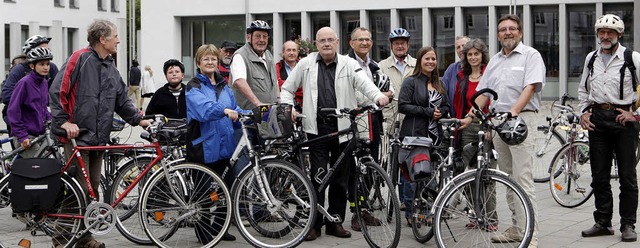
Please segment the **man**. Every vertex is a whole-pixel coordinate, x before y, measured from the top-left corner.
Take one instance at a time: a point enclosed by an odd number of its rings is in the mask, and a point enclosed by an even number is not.
[[[228,83],[229,83],[230,67],[233,55],[237,49],[237,47],[236,43],[229,41],[225,40],[221,45],[220,47],[222,52],[223,57],[219,64],[218,65],[218,70]]]
[[[283,44],[282,55],[283,59],[276,63],[275,68],[276,66],[277,78],[279,87],[283,87],[282,86],[293,68],[294,68],[298,61],[299,52],[299,48],[298,44],[293,41],[289,40]],[[302,101],[303,93],[300,87],[295,94],[295,99],[297,104],[301,105]]]
[[[408,52],[410,33],[406,30],[402,28],[398,28],[391,31],[389,35],[390,44],[393,55],[384,60],[380,61],[379,65],[382,72],[390,77],[391,83],[394,90],[399,93],[403,82],[413,71],[416,65],[416,59],[409,55]],[[413,197],[413,188],[401,175],[398,187],[401,205],[400,209],[403,211],[406,210],[406,206],[410,204]],[[386,128],[384,128],[385,132],[385,135],[390,135],[396,121],[393,117],[393,113],[397,113],[397,103],[392,101],[390,108],[394,111],[385,111],[384,115]],[[403,116],[399,114],[398,119],[399,123],[403,118]]]
[[[636,216],[638,204],[638,190],[635,163],[638,132],[634,130],[633,126],[640,116],[638,111],[633,112],[632,105],[638,100],[632,81],[638,79],[637,70],[631,71],[628,66],[624,70],[626,48],[620,44],[624,31],[624,23],[617,15],[607,14],[598,19],[595,24],[595,29],[599,48],[587,55],[578,91],[579,95],[581,115],[581,126],[589,131],[589,145],[592,175],[592,184],[596,210],[593,213],[595,225],[581,233],[583,237],[592,237],[614,234],[611,221],[613,216],[613,198],[611,190],[610,177],[613,155],[617,161],[620,185],[619,205],[621,240],[625,242],[633,242],[637,240],[637,235],[635,231]],[[640,53],[632,52],[632,62],[636,68],[640,65]],[[625,76],[621,78],[621,68]]]
[[[132,100],[135,100],[135,104],[138,109],[142,110],[142,101],[140,88],[141,76],[142,75],[140,69],[138,68],[139,64],[136,60],[132,60],[131,64],[132,64],[129,72],[128,89],[128,96],[132,98]]]
[[[246,29],[246,39],[247,43],[236,51],[231,62],[231,83],[235,97],[239,106],[243,109],[252,109],[260,105],[267,104],[271,104],[276,102],[279,94],[275,68],[271,52],[267,50],[268,46],[268,40],[272,29],[265,21],[259,20],[255,20]]]
[[[52,38],[39,35],[35,35],[26,40],[22,49],[25,60],[14,65],[12,67],[2,89],[2,102],[4,106],[2,110],[4,120],[7,125],[7,129],[10,130],[9,125],[6,118],[7,114],[7,110],[13,90],[18,81],[30,73],[31,69],[26,58],[27,53],[36,47],[49,48],[49,43]],[[45,78],[50,86],[53,80],[56,76],[58,72],[58,67],[51,61],[49,73]]]
[[[449,102],[453,102],[456,87],[457,79],[456,75],[462,68],[460,61],[463,57],[462,50],[464,46],[471,39],[466,36],[457,36],[455,39],[455,45],[456,53],[459,59],[459,60],[455,62],[450,64],[444,73],[443,78],[442,76],[442,81],[447,92],[447,97],[448,95]],[[450,111],[451,116],[455,116],[455,108],[451,108],[451,113]]]
[[[495,89],[499,97],[493,106],[497,112],[510,112],[512,116],[518,116],[528,123],[533,123],[538,117],[538,111],[540,107],[541,92],[545,82],[545,76],[546,70],[540,53],[533,48],[522,43],[522,31],[520,19],[514,15],[505,15],[498,20],[498,39],[503,48],[499,53],[493,56],[487,66],[484,74],[477,87],[478,91],[485,88]],[[534,155],[533,151],[534,139],[526,139],[519,145],[508,145],[501,137],[497,137],[492,139],[499,156],[498,163],[499,169],[510,175],[510,177],[524,189],[531,201],[534,212],[537,216],[537,207],[532,172]],[[515,226],[511,226],[503,233],[498,233],[491,237],[492,242],[518,242],[522,240],[522,230]],[[482,110],[490,98],[485,95],[480,95],[475,101]],[[463,128],[469,125],[473,118],[472,109],[461,122]],[[533,236],[529,247],[537,247],[537,224],[535,224]],[[517,211],[511,215],[515,223],[524,219],[521,211]],[[510,206],[514,197],[509,197],[510,192],[506,198]]]
[[[361,68],[372,82],[377,82],[381,78],[387,79],[380,74],[380,69],[376,62],[370,59],[369,54],[372,48],[373,42],[370,31],[363,27],[358,27],[352,31],[349,43],[352,49],[347,56],[356,60]],[[361,117],[371,130],[366,129],[368,138],[371,133],[372,137],[369,147],[373,158],[379,162],[379,147],[381,140],[381,135],[383,118],[382,111],[378,111],[373,113],[369,113],[371,117],[370,121],[367,116]],[[353,174],[349,174],[349,199],[351,212],[355,213],[355,192],[353,192],[353,185],[355,182],[355,178]],[[380,220],[371,215],[367,210],[363,210],[363,217],[366,225],[375,226],[380,226]],[[367,100],[365,96],[356,91],[356,97],[360,106],[365,106],[374,103]],[[357,217],[354,213],[351,220],[351,228],[355,231],[361,231],[361,226]],[[393,98],[393,93],[390,89],[382,93],[389,98]],[[355,170],[353,163],[351,170]]]
[[[73,149],[72,144],[67,141],[75,138],[79,146],[104,145],[109,141],[114,112],[121,116],[126,122],[132,125],[148,126],[150,121],[141,119],[137,109],[131,102],[127,95],[127,90],[111,55],[117,52],[117,45],[120,43],[116,25],[107,20],[96,20],[87,28],[89,46],[73,53],[61,69],[63,73],[57,75],[50,90],[50,107],[53,120],[52,127],[65,129],[66,137],[59,137],[65,144],[65,154],[70,155]],[[81,153],[92,187],[96,190],[99,185],[101,172],[103,151],[87,151]],[[77,246],[91,245],[89,247],[105,247],[90,235],[78,241]],[[86,193],[87,187],[82,173],[76,173],[76,178]],[[54,246],[64,245],[63,241],[54,239]],[[80,128],[88,130],[80,134]]]
[[[300,60],[283,85],[281,98],[282,102],[292,104],[294,100],[294,93],[300,86],[306,94],[303,98],[303,113],[306,117],[303,121],[303,128],[309,139],[347,128],[350,124],[349,120],[333,118],[318,118],[317,110],[321,108],[356,108],[357,104],[355,94],[356,90],[383,107],[390,100],[379,91],[361,68],[356,61],[336,52],[338,47],[339,41],[334,30],[329,27],[323,27],[316,32],[316,45],[319,50]],[[340,137],[339,141],[335,139],[310,146],[311,178],[324,178],[328,163],[334,163],[346,145],[346,137]],[[337,166],[333,177],[329,184],[329,215],[339,215],[344,221],[349,169],[349,164]],[[351,237],[351,233],[343,228],[341,223],[333,223],[324,220],[327,226],[326,234],[344,238]],[[305,240],[314,240],[321,235],[320,230],[323,224],[321,213],[316,213],[318,217]],[[325,191],[317,192],[319,201],[322,205],[325,200]],[[312,180],[315,187],[318,188],[319,184],[318,180]],[[347,158],[345,163],[351,162]]]

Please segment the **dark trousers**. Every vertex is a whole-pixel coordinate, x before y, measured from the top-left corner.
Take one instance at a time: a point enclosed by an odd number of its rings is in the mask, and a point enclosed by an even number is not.
[[[594,213],[595,222],[607,227],[611,226],[613,210],[613,200],[610,181],[613,155],[615,152],[620,180],[619,210],[621,218],[620,224],[635,224],[638,204],[638,195],[637,176],[635,166],[636,152],[638,133],[632,126],[632,123],[628,122],[623,126],[615,121],[616,116],[619,112],[612,110],[593,109],[593,113],[590,120],[595,126],[595,131],[589,131],[589,142],[592,177],[591,187],[593,188],[596,209]]]
[[[339,144],[339,139],[335,139],[317,143],[309,146],[310,153],[311,175],[312,182],[317,191],[317,200],[324,206],[325,198],[325,190],[320,191],[319,186],[320,182],[324,179],[330,166],[334,164],[341,153],[345,148],[347,143]],[[332,215],[338,215],[344,220],[346,212],[348,177],[352,157],[346,155],[342,164],[338,165],[328,185],[329,191],[329,205],[328,212]],[[309,139],[312,139],[327,133],[332,128],[318,122],[319,135],[307,134]],[[318,230],[321,228],[324,222],[328,222],[328,220],[323,220],[323,215],[318,212],[316,215],[316,221],[313,226]]]
[[[372,135],[371,141],[368,147],[371,155],[376,163],[379,163],[379,157],[381,138],[382,126],[383,118],[382,111],[379,111],[371,113],[370,127],[370,135]],[[355,212],[355,202],[356,198],[355,185],[356,181],[355,177],[355,173],[349,173],[348,195],[350,204],[350,208],[351,212]],[[350,171],[356,171],[355,163],[351,163],[350,167]],[[357,189],[365,192],[361,192],[361,195],[366,195],[370,189]],[[363,202],[360,203],[363,204]]]

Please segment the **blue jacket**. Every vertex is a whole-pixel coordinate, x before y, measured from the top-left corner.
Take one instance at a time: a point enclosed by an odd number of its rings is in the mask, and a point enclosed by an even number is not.
[[[458,70],[459,71],[461,68],[460,60],[449,65],[444,74],[442,78],[442,81],[447,92],[447,94],[449,102],[452,102],[454,98],[456,87]],[[456,114],[454,108],[451,108],[451,116],[456,116]]]
[[[192,162],[205,163],[212,163],[224,159],[230,158],[236,147],[233,136],[234,132],[234,125],[231,120],[225,116],[224,109],[227,108],[246,113],[247,112],[239,108],[232,91],[227,85],[223,77],[216,71],[215,76],[217,84],[213,86],[207,76],[199,73],[191,80],[187,83],[186,90],[187,120],[189,124],[189,129],[187,137],[187,160]],[[220,90],[218,95],[215,91]]]

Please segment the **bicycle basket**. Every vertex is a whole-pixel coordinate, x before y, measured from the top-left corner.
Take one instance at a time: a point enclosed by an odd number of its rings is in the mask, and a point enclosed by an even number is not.
[[[18,212],[33,211],[41,211],[51,209],[55,204],[61,185],[61,171],[62,165],[61,161],[51,158],[22,158],[15,161],[12,166],[12,171],[10,175],[9,182],[11,186],[11,194],[10,196],[13,210]]]
[[[287,138],[291,136],[293,132],[293,125],[291,117],[292,105],[284,104],[276,104],[272,105],[265,105],[259,106],[253,109],[253,121],[255,122],[259,134],[262,139],[274,139]]]

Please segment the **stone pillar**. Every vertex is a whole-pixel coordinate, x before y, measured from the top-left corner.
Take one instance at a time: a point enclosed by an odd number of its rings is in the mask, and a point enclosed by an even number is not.
[[[273,51],[272,50],[274,62],[275,63],[281,59],[281,55],[282,47],[284,42],[283,38],[284,34],[283,15],[280,13],[275,12],[273,15],[272,39],[273,43],[272,45]]]
[[[62,21],[58,20],[53,20],[52,25],[50,29],[50,34],[49,34],[52,39],[49,44],[49,48],[50,48],[54,56],[53,63],[61,67],[63,62],[66,58],[65,59],[63,48],[67,41],[64,39],[63,34]]]
[[[432,46],[432,40],[433,38],[432,34],[433,30],[432,27],[432,23],[430,9],[428,8],[422,8],[422,23],[423,23],[422,27],[422,31],[423,35],[422,34],[423,40],[422,47],[427,46]]]
[[[21,31],[21,24],[17,22],[14,22],[10,23],[10,34],[9,38],[10,50],[10,59],[18,55],[22,54],[22,46],[24,45],[24,41],[21,36],[22,36]]]
[[[312,35],[312,32],[315,32],[315,30],[310,30],[312,29],[311,22],[311,17],[310,13],[305,11],[306,12],[301,12],[301,38],[304,39],[311,39]]]
[[[128,82],[127,54],[127,46],[122,43],[117,47],[117,68],[124,82]],[[127,36],[127,27],[125,18],[118,18],[115,23],[117,27],[118,36],[123,38]]]

